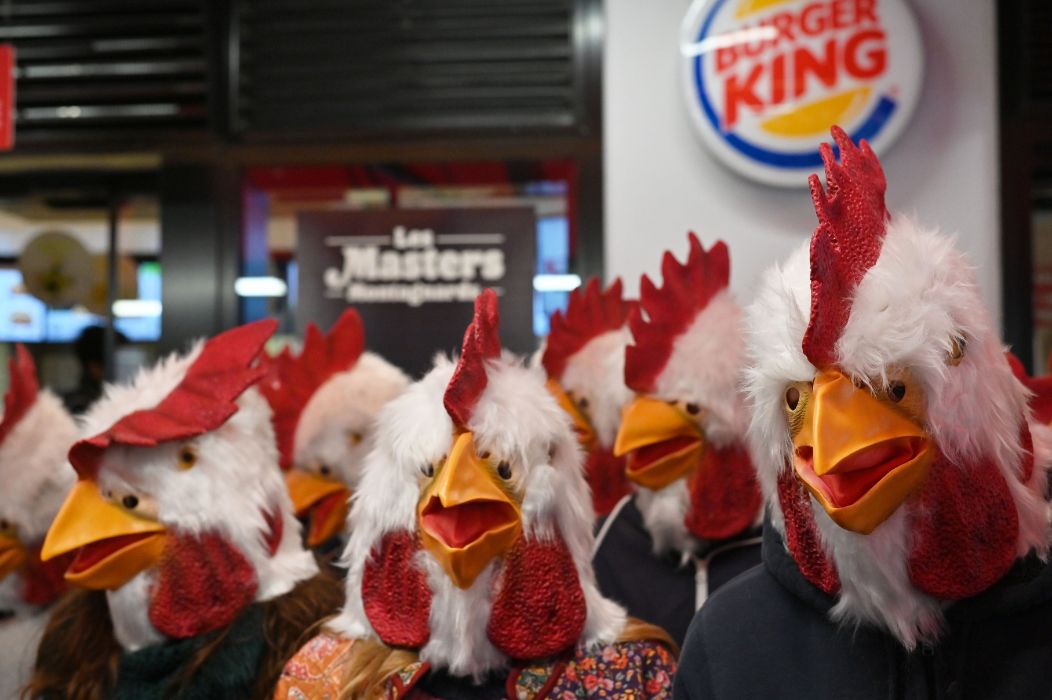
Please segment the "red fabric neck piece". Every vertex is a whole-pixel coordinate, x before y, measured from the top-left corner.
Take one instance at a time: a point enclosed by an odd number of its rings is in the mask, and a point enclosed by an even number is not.
[[[824,553],[811,509],[810,497],[807,491],[797,480],[791,467],[786,467],[779,476],[777,485],[779,500],[784,519],[786,545],[801,572],[808,581],[830,596],[840,591],[840,581],[834,564]]]
[[[940,452],[935,458],[926,481],[915,502],[911,504],[911,528],[915,542],[909,556],[909,575],[914,586],[929,595],[944,600],[957,600],[973,596],[987,589],[1003,576],[1014,563],[1019,526],[1017,511],[1006,482],[994,462],[986,460],[961,465],[949,463]]]
[[[583,631],[587,613],[584,596],[573,559],[561,538],[551,541],[539,541],[521,537],[505,558],[496,584],[498,591],[492,606],[487,632],[490,640],[500,651],[512,659],[523,660],[543,658],[557,654],[575,645]]]
[[[254,601],[258,583],[255,572],[250,563],[229,541],[216,533],[207,533],[199,537],[170,535],[159,570],[159,575],[150,599],[149,618],[154,627],[167,636],[176,639],[190,638],[222,628],[232,623],[241,611]]]
[[[421,548],[416,535],[406,531],[385,534],[378,549],[374,547],[364,568],[361,593],[365,612],[373,628],[384,643],[390,646],[417,648],[424,646],[430,637],[429,619],[432,597],[425,575],[414,560]]]
[[[283,534],[283,521],[282,514],[279,508],[276,506],[271,509],[263,513],[264,519],[267,529],[264,533],[265,540],[269,554],[273,557],[277,552],[281,542]]]
[[[585,475],[591,490],[593,506],[596,516],[606,516],[626,494],[632,493],[632,486],[626,475],[625,457],[614,457],[612,450],[597,447],[588,453],[585,468]]]
[[[19,572],[23,582],[21,597],[28,604],[40,606],[50,605],[57,597],[68,589],[64,577],[65,571],[74,558],[74,553],[68,553],[45,562],[40,561],[40,546],[29,551],[28,559]]]
[[[698,467],[689,478],[688,485],[691,506],[685,518],[685,523],[689,531],[696,537],[709,540],[721,540],[738,534],[750,527],[757,518],[762,502],[762,497],[748,451],[742,444],[736,443],[719,450],[709,447],[704,450]]]

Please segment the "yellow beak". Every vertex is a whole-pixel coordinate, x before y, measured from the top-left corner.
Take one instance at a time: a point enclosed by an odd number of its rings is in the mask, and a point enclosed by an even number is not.
[[[351,492],[343,483],[333,479],[329,479],[298,469],[292,469],[286,475],[286,485],[297,516],[309,515],[309,522],[306,540],[308,547],[317,547],[335,535],[343,528],[348,512],[348,502]]]
[[[621,425],[614,446],[614,456],[627,456],[626,476],[634,483],[653,490],[659,490],[691,472],[698,464],[704,449],[704,437],[698,425],[675,407],[663,401],[647,397],[637,397],[623,409]]]
[[[47,534],[41,552],[41,559],[45,561],[69,552],[78,551],[64,576],[71,585],[94,589],[115,589],[121,587],[141,571],[156,564],[163,553],[166,542],[165,527],[158,522],[133,515],[103,498],[94,481],[78,480],[68,495]]]
[[[26,560],[27,554],[25,549],[21,542],[16,537],[5,534],[0,534],[0,580],[2,580],[12,573],[20,569]]]
[[[923,428],[910,418],[866,389],[856,387],[848,377],[836,370],[822,370],[816,377],[802,428],[794,439],[794,467],[799,478],[839,527],[866,535],[889,517],[924,480],[933,456],[932,441]]]
[[[471,432],[465,432],[456,436],[452,450],[430,485],[426,488],[417,508],[422,544],[437,560],[457,587],[468,589],[491,560],[509,550],[521,533],[521,507],[497,482],[493,467],[477,455]]]
[[[571,417],[573,428],[579,443],[587,452],[593,448],[597,438],[590,421],[557,381],[550,378],[547,382],[547,389],[556,399],[561,408]]]

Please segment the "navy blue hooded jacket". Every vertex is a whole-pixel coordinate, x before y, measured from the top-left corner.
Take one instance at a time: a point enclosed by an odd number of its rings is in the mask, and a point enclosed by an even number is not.
[[[763,545],[763,566],[754,568],[718,591],[697,614],[688,632],[675,683],[675,700],[765,699],[866,700],[913,699],[1010,700],[1052,697],[1052,567],[1033,556],[1022,561],[995,585],[973,598],[956,602],[946,608],[946,628],[938,643],[909,652],[894,637],[880,629],[843,627],[831,621],[827,615],[835,600],[807,582],[786,550],[780,535],[766,524]]]

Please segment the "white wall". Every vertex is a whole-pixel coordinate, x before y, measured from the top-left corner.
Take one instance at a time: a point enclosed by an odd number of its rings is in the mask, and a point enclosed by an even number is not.
[[[732,264],[732,288],[747,301],[766,266],[784,257],[813,231],[816,219],[806,190],[774,189],[739,178],[711,157],[692,128],[680,89],[678,43],[680,25],[690,0],[606,0],[606,29],[604,83],[606,261],[608,277],[623,276],[628,291],[635,293],[640,273],[658,274],[660,253],[671,248],[680,259],[686,254],[686,231],[695,230],[706,246],[719,237],[729,242]],[[926,55],[926,73],[922,95],[910,124],[882,160],[889,182],[887,201],[890,209],[915,212],[923,223],[959,233],[959,242],[975,263],[984,297],[1000,319],[999,232],[995,4],[984,0],[910,0],[921,26]]]

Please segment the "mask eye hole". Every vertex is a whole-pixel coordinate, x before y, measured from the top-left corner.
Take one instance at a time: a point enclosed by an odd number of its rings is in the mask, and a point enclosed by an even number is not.
[[[507,461],[501,461],[498,465],[497,470],[498,474],[501,478],[505,480],[509,480],[512,475],[512,471],[510,463]]]
[[[435,470],[434,464],[430,463],[426,463],[421,466],[421,471],[424,476],[429,478],[434,476]]]
[[[105,492],[105,497],[113,503],[124,510],[136,516],[154,520],[158,517],[156,504],[152,498],[127,491],[118,489]]]
[[[330,466],[322,464],[319,468],[319,473],[323,476],[330,476],[332,473],[332,469]]]
[[[589,402],[587,398],[581,397],[577,402],[578,407],[582,410],[586,410],[589,406]]]
[[[787,408],[791,411],[795,411],[799,405],[801,395],[799,389],[795,386],[791,386],[787,388],[785,395],[785,400]]]
[[[965,355],[967,344],[966,338],[958,334],[951,339],[951,347],[946,360],[947,364],[951,366],[958,366],[963,360]]]
[[[695,416],[699,414],[701,409],[699,405],[695,403],[686,403],[685,408],[686,412],[690,415]]]
[[[363,441],[364,437],[362,433],[353,431],[348,434],[348,441],[350,445],[355,446],[359,444]]]
[[[906,384],[899,380],[892,380],[888,386],[887,393],[890,400],[896,403],[900,402],[906,397],[907,389]]]

